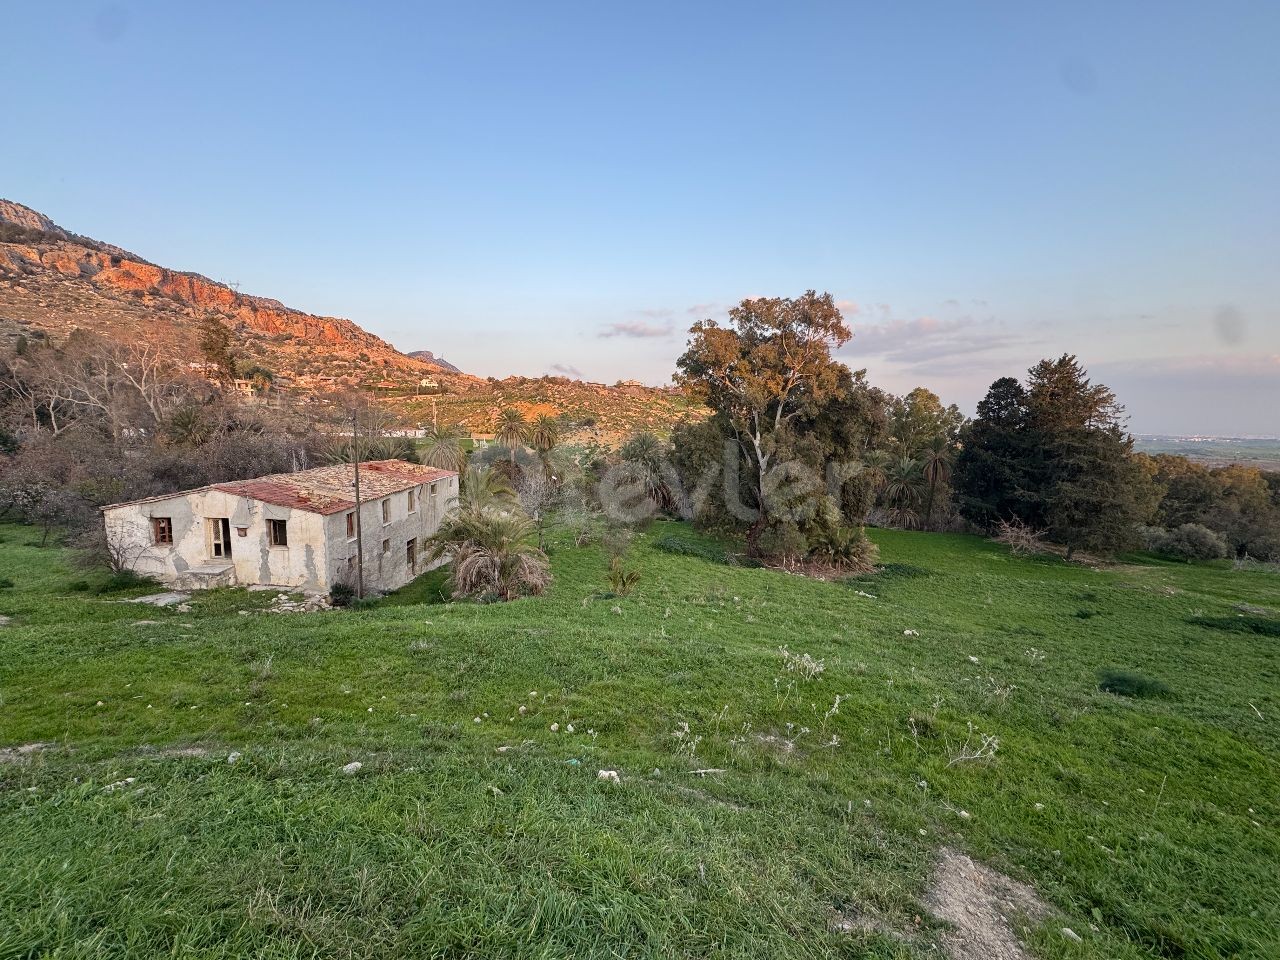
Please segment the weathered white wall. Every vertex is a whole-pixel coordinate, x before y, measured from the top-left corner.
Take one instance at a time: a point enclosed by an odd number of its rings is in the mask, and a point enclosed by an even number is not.
[[[325,592],[337,580],[354,581],[354,570],[348,568],[348,559],[356,556],[356,540],[346,537],[346,511],[324,516],[312,512],[271,505],[216,490],[200,491],[106,509],[103,516],[109,538],[127,551],[133,570],[166,583],[185,586],[201,586],[192,569],[231,564],[234,583],[244,585],[262,584]],[[408,513],[406,491],[361,503],[361,514],[364,548],[364,579],[366,591],[393,590],[438,565],[425,563],[423,540],[437,530],[447,506],[458,494],[457,476],[436,481],[434,497],[429,483],[417,487],[417,511]],[[214,518],[228,517],[231,529],[231,557],[227,560],[210,556],[210,531]],[[152,544],[152,517],[169,517],[173,525],[173,545]],[[288,547],[269,547],[267,520],[287,521]],[[416,567],[409,567],[406,557],[406,541],[412,538],[418,542]],[[382,522],[382,499],[391,501],[391,523]],[[382,551],[382,541],[390,541],[387,553]]]
[[[328,590],[324,518],[314,513],[266,504],[215,490],[204,490],[157,500],[111,508],[103,512],[106,529],[113,543],[127,544],[134,570],[164,582],[196,586],[191,569],[231,563],[236,584],[269,584],[311,590]],[[229,560],[211,557],[209,532],[214,518],[228,517],[231,529],[231,555]],[[172,519],[174,540],[172,545],[152,544],[152,517],[168,517]],[[267,519],[286,520],[288,547],[268,546]]]
[[[449,504],[458,496],[458,478],[454,476],[435,481],[436,493],[434,497],[430,494],[431,483],[417,487],[418,509],[414,514],[408,514],[406,491],[362,502],[360,513],[364,561],[364,584],[366,591],[386,591],[396,589],[443,562],[425,563],[423,540],[436,532]],[[347,510],[324,518],[326,523],[330,579],[355,583],[354,559],[357,554],[356,540],[346,535]],[[416,567],[411,569],[406,562],[406,542],[414,537],[418,542]],[[381,502],[389,498],[391,505],[391,522],[383,524]],[[381,546],[384,540],[389,541],[389,550],[384,553]]]

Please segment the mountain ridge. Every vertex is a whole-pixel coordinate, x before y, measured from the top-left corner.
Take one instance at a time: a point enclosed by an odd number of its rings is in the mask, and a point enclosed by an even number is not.
[[[0,198],[0,345],[14,346],[19,338],[63,341],[79,329],[121,342],[147,342],[162,346],[173,360],[202,370],[201,326],[213,317],[232,331],[238,368],[245,374],[257,367],[270,371],[274,385],[307,396],[346,386],[364,389],[374,400],[420,423],[455,423],[477,432],[491,431],[502,410],[513,407],[531,417],[546,415],[561,418],[568,439],[613,446],[636,430],[668,431],[679,420],[695,415],[678,390],[646,387],[632,381],[610,386],[562,377],[479,379],[425,349],[404,353],[349,319],[308,314],[268,297],[244,294],[198,273],[165,268],[119,247],[67,231],[50,218],[26,205]]]
[[[12,337],[26,329],[58,340],[81,328],[109,337],[143,336],[168,345],[178,359],[195,356],[199,322],[212,315],[234,331],[250,356],[244,359],[306,383],[336,381],[414,383],[426,378],[474,379],[453,366],[422,355],[409,356],[347,318],[320,316],[292,308],[273,298],[242,293],[196,272],[162,267],[119,247],[67,231],[45,215],[21,203],[0,198],[0,326]]]

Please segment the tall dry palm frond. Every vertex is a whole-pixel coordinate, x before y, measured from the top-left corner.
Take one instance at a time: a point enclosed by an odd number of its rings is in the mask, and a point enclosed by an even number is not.
[[[551,581],[550,566],[546,554],[533,543],[535,528],[531,520],[520,513],[489,510],[459,510],[447,517],[436,534],[427,540],[427,557],[432,560],[448,557],[453,561],[449,579],[454,597],[490,595],[504,600],[542,592]]]
[[[424,439],[421,448],[421,462],[429,466],[461,473],[466,465],[467,457],[462,445],[462,430],[456,425],[446,425],[428,433]]]

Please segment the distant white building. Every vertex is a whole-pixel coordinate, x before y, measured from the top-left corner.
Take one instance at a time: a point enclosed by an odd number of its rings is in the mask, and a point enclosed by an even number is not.
[[[355,583],[357,568],[357,527],[362,532],[364,585],[367,591],[394,590],[436,565],[424,562],[424,540],[437,531],[450,501],[458,495],[458,474],[398,460],[361,463],[359,521],[357,525],[353,465],[343,464],[243,481],[228,482],[102,508],[111,550],[137,573],[180,587],[195,588],[228,585],[268,585],[310,591],[327,591],[336,581]]]

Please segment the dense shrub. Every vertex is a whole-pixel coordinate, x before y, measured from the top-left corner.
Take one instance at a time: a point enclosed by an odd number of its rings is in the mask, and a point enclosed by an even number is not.
[[[814,559],[838,568],[865,572],[872,570],[878,555],[878,548],[866,535],[864,529],[844,525],[823,527],[813,533],[811,553]]]
[[[1172,530],[1164,530],[1157,528],[1143,528],[1143,535],[1148,550],[1167,557],[1189,561],[1206,561],[1226,557],[1230,551],[1230,546],[1222,535],[1200,524],[1185,523]]]
[[[1148,677],[1135,671],[1121,669],[1110,668],[1099,671],[1099,688],[1103,691],[1122,696],[1142,699],[1167,696],[1172,692],[1166,683],[1160,680]]]
[[[333,583],[330,589],[330,600],[334,607],[342,608],[350,606],[356,598],[356,590],[353,585],[344,581],[340,581]]]
[[[808,541],[794,522],[784,521],[771,525],[760,537],[758,546],[761,555],[785,562],[793,562],[806,555],[809,548]]]

